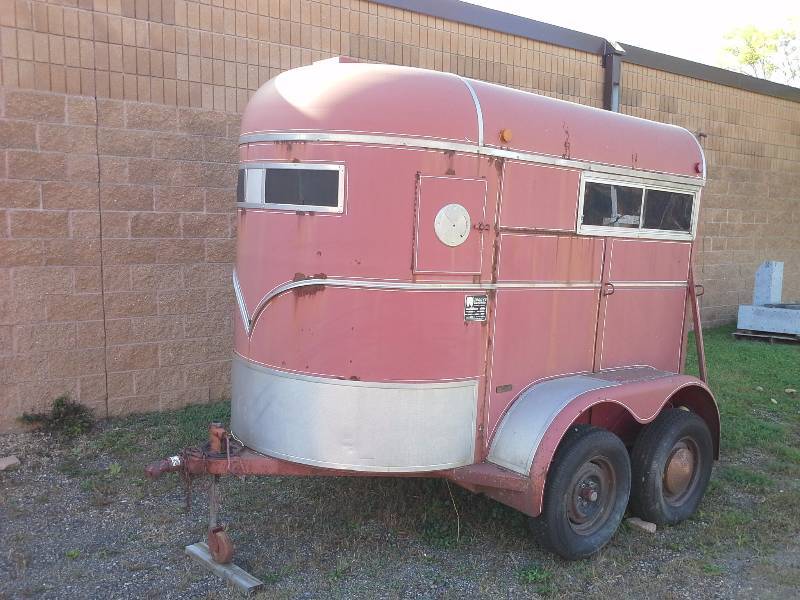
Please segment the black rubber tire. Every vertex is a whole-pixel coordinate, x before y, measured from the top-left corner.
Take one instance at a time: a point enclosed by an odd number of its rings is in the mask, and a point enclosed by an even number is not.
[[[714,454],[712,436],[704,420],[695,414],[683,409],[666,409],[639,433],[631,455],[632,481],[630,511],[642,519],[661,525],[676,524],[690,517],[696,510],[707,488],[713,466]],[[698,451],[691,481],[684,497],[676,498],[674,502],[668,501],[664,487],[664,474],[667,462],[675,445],[686,437],[692,441]]]
[[[540,543],[565,559],[575,560],[587,557],[595,553],[608,543],[616,532],[628,504],[631,478],[629,455],[623,443],[617,436],[606,430],[586,425],[572,426],[559,446],[549,470],[544,493],[542,514],[529,520],[530,526]],[[614,470],[615,483],[612,498],[606,496],[606,500],[611,503],[603,520],[598,521],[598,530],[583,534],[576,531],[570,518],[568,506],[573,495],[574,485],[573,478],[588,462],[599,459]]]

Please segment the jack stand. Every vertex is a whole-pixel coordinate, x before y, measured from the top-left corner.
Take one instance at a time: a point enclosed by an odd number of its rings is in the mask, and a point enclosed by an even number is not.
[[[214,561],[220,564],[226,564],[231,562],[235,549],[231,539],[227,533],[226,528],[222,525],[218,525],[219,499],[218,489],[219,475],[213,475],[209,495],[209,527],[207,537],[207,544]]]
[[[218,490],[219,476],[215,474],[212,478],[209,493],[209,525],[207,539],[207,544],[201,542],[185,547],[186,554],[218,576],[230,582],[241,591],[247,594],[251,594],[263,587],[264,583],[231,562],[234,552],[234,546],[224,526],[218,524],[219,504],[219,495]]]

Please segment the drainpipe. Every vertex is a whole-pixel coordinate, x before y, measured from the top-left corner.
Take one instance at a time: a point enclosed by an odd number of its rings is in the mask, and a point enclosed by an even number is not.
[[[604,77],[604,86],[603,97],[605,109],[615,112],[619,112],[621,87],[621,75],[622,57],[625,53],[624,48],[617,43],[606,39],[604,46],[603,55]]]

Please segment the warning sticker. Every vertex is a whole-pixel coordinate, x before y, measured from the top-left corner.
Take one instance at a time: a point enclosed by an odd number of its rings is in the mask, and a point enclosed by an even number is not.
[[[486,321],[487,319],[488,296],[484,295],[472,296],[474,295],[465,295],[464,316],[465,321]]]

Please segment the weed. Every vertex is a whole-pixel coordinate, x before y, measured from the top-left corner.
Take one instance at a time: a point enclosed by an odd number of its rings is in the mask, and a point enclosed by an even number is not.
[[[37,426],[44,430],[72,437],[91,431],[95,420],[92,410],[81,404],[70,400],[68,396],[62,395],[54,400],[50,413],[24,413],[20,419],[23,423]]]
[[[549,582],[552,578],[552,574],[550,571],[538,564],[533,564],[518,570],[518,577],[521,584],[540,584]]]
[[[29,561],[27,555],[12,548],[7,552],[7,558],[12,565],[14,570],[12,576],[15,579],[22,579],[25,575]]]
[[[343,559],[339,559],[336,565],[330,574],[330,578],[336,582],[344,577],[352,570],[353,564],[352,562]]]
[[[518,571],[517,576],[520,583],[524,585],[534,585],[536,590],[540,595],[547,596],[553,595],[556,591],[556,587],[553,581],[554,577],[551,571],[536,563],[523,567]]]
[[[76,549],[72,549],[65,552],[65,556],[71,560],[76,560],[80,555],[80,551]]]
[[[274,571],[269,571],[261,573],[259,578],[266,584],[276,584],[287,576],[291,571],[288,567]]]
[[[716,564],[710,563],[704,563],[701,567],[702,572],[705,574],[714,576],[721,575],[725,573],[725,569],[721,566]]]

